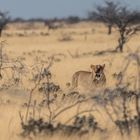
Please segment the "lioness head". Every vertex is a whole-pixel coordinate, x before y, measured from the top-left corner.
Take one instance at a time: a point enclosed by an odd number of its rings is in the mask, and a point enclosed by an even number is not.
[[[95,78],[96,80],[100,80],[100,79],[102,76],[104,72],[105,64],[101,65],[91,65],[91,68],[95,74]]]

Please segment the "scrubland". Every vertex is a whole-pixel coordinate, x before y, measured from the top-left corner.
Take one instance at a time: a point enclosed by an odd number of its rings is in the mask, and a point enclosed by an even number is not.
[[[139,101],[139,64],[139,43],[140,35],[138,34],[126,44],[123,53],[112,53],[107,50],[113,50],[117,46],[118,34],[114,28],[111,35],[107,35],[107,28],[103,25],[99,23],[85,22],[71,25],[65,25],[61,28],[48,31],[48,29],[41,24],[37,24],[34,28],[25,28],[26,26],[21,24],[9,25],[8,29],[4,30],[1,41],[5,41],[3,49],[3,63],[1,72],[2,76],[0,87],[0,140],[7,140],[34,139],[36,140],[55,139],[67,140],[74,139],[116,140],[120,140],[124,139],[137,140],[139,139],[139,109],[137,101]],[[71,92],[70,87],[73,73],[80,70],[91,71],[90,66],[92,64],[105,64],[105,73],[107,81],[105,88],[96,89],[92,92],[83,94]],[[56,129],[53,135],[49,128],[41,133],[34,134],[32,131],[33,128],[25,127],[29,124],[29,120],[37,120],[43,118],[44,123],[50,121]],[[92,127],[94,127],[94,130],[88,130],[86,122],[84,122],[86,126],[79,131],[73,131],[76,126],[71,126],[77,116],[89,118],[90,114],[95,122]],[[43,83],[54,83],[55,87],[60,87],[54,91],[44,91],[38,89],[43,85]],[[46,78],[41,77],[34,79],[37,74],[41,74],[46,67],[51,74],[51,78],[46,74]],[[32,132],[26,135],[23,131],[30,131]],[[61,128],[57,127],[59,123],[63,124]],[[61,129],[63,132],[57,132],[57,129]],[[48,93],[50,97],[51,102],[48,98]],[[45,105],[44,100],[47,100]]]

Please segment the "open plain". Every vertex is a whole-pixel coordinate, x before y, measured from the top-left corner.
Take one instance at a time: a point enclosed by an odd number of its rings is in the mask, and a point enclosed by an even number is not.
[[[41,23],[33,23],[36,25],[28,27],[30,25],[24,23],[14,24],[9,24],[7,29],[3,31],[3,35],[0,41],[5,41],[3,49],[3,59],[15,62],[18,68],[12,67],[13,69],[7,69],[3,67],[14,65],[12,64],[7,64],[3,62],[2,78],[0,82],[0,140],[17,140],[30,139],[41,140],[50,139],[55,140],[84,139],[94,140],[92,139],[101,140],[119,140],[124,139],[137,140],[139,139],[136,129],[133,130],[130,135],[122,135],[119,129],[115,126],[114,121],[121,118],[123,113],[118,113],[123,111],[123,107],[112,109],[111,101],[104,109],[104,104],[92,102],[92,97],[99,95],[103,97],[102,92],[115,89],[120,79],[117,76],[123,72],[123,79],[120,88],[124,86],[129,85],[126,90],[137,91],[139,88],[139,70],[136,58],[131,60],[131,55],[134,54],[139,56],[140,36],[139,34],[136,35],[125,45],[123,53],[114,53],[111,51],[117,47],[118,33],[114,28],[111,35],[107,35],[107,27],[100,23],[82,22],[76,24],[65,24],[60,28],[48,31],[48,28]],[[54,119],[54,123],[60,122],[64,124],[67,120],[70,125],[74,120],[68,121],[75,114],[83,110],[83,114],[86,115],[92,114],[102,130],[94,132],[94,134],[88,133],[78,136],[73,134],[69,136],[59,133],[52,135],[54,136],[39,135],[35,136],[32,134],[26,137],[21,136],[22,130],[21,126],[22,118],[26,121],[28,103],[32,89],[34,89],[32,95],[31,106],[29,109],[28,118],[34,113],[33,117],[37,119],[41,117],[46,121],[48,118],[49,108],[44,106],[40,109],[38,105],[44,97],[43,93],[38,91],[38,87],[34,88],[36,83],[32,79],[35,74],[43,68],[48,66],[51,62],[49,69],[51,73],[51,79],[55,84],[59,86],[61,90],[55,93],[57,97],[51,106],[53,111],[51,112],[56,112],[62,108],[70,105],[76,102],[77,103],[76,97],[70,97],[62,100],[63,96],[68,94],[70,91],[72,76],[75,72],[80,70],[91,71],[90,65],[92,64],[96,65],[101,64],[101,65],[105,64],[105,68],[104,71],[106,76],[107,82],[105,87],[96,90],[90,93],[77,94],[91,99],[87,102],[82,102],[61,113],[59,116]],[[134,100],[130,100],[126,103],[128,107],[130,116],[129,119],[135,115],[136,113]],[[113,104],[119,105],[122,103],[116,99]],[[18,66],[20,61],[24,68],[21,70]]]

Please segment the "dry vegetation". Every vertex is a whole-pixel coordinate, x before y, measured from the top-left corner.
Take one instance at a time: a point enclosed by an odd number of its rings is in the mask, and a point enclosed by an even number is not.
[[[3,31],[3,36],[1,39],[0,54],[1,58],[0,67],[0,95],[1,93],[0,100],[0,140],[6,140],[35,139],[33,140],[58,139],[64,140],[74,139],[119,140],[123,139],[138,140],[139,138],[140,125],[139,121],[140,117],[139,101],[140,81],[140,72],[139,41],[140,37],[139,34],[133,38],[127,43],[123,53],[113,53],[113,51],[105,51],[108,50],[112,50],[117,43],[118,33],[114,30],[111,36],[107,36],[105,26],[99,23],[81,22],[80,23],[71,25],[65,24],[60,28],[53,30],[49,30],[43,23],[34,23],[33,27],[29,24],[16,24],[8,25],[8,29]],[[71,92],[70,87],[71,79],[74,72],[80,70],[85,70],[90,71],[90,64],[106,64],[105,72],[107,80],[107,83],[105,88],[96,89],[90,93],[80,94],[77,92]]]

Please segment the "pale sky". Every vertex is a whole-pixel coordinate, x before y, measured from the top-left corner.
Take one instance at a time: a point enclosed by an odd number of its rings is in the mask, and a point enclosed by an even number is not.
[[[10,16],[14,18],[16,17],[20,17],[28,19],[29,18],[47,18],[62,17],[66,17],[71,15],[74,16],[79,16],[83,17],[86,16],[87,12],[92,9],[95,5],[103,4],[104,0],[0,0],[0,10],[5,11],[9,11]],[[114,0],[115,2],[117,1],[122,3],[134,9],[140,9],[140,0]]]

